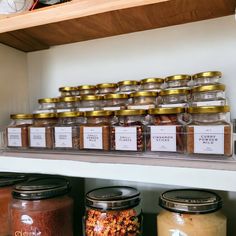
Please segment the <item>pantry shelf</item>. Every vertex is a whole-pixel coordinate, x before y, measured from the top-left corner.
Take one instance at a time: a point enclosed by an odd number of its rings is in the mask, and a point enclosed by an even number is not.
[[[58,45],[117,35],[140,31],[169,26],[224,16],[234,14],[236,4],[235,0],[212,0],[210,1],[202,0],[111,0],[72,0],[72,1],[50,7],[12,16],[0,17],[0,43],[2,43],[23,51],[28,52],[51,48],[50,46]]]
[[[31,173],[54,174],[76,177],[104,179],[110,179],[126,181],[132,181],[155,184],[159,184],[190,187],[216,189],[214,190],[236,191],[236,164],[235,160],[231,159],[226,160],[222,158],[214,161],[210,160],[205,160],[201,158],[195,158],[180,156],[161,156],[156,159],[154,155],[142,154],[135,154],[137,155],[111,153],[107,154],[94,152],[90,153],[83,152],[81,153],[68,153],[44,152],[15,152],[3,151],[0,156],[0,172],[18,172]]]

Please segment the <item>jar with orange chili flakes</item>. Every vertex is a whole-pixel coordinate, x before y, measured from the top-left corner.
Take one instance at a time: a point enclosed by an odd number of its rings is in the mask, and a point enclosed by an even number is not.
[[[86,213],[84,225],[84,236],[142,236],[142,213],[140,205],[140,194],[135,188],[119,186],[113,187],[108,187],[96,189],[91,191],[87,193],[86,198]]]

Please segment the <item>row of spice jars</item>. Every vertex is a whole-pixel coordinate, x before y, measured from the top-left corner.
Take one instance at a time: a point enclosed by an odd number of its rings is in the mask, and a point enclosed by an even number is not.
[[[140,81],[132,80],[127,80],[121,81],[117,83],[106,83],[95,85],[84,85],[76,87],[63,87],[59,88],[62,97],[69,96],[93,95],[98,94],[126,93],[129,93],[135,92],[141,90],[145,90],[158,91],[164,88],[173,88],[182,87],[197,86],[209,84],[215,84],[219,83],[219,79],[222,77],[222,73],[218,71],[210,71],[208,72],[204,72],[193,75],[194,76],[184,74],[169,76],[164,79],[162,78],[147,78]]]
[[[55,113],[28,115],[12,115],[13,122],[9,126],[6,133],[7,139],[7,146],[13,148],[31,148],[81,150],[128,151],[175,152],[182,153],[214,154],[232,156],[232,129],[231,124],[228,120],[229,106],[208,106],[206,107],[194,107],[188,108],[187,113],[184,108],[158,108],[146,110],[131,110],[107,111],[71,112],[67,112],[56,114]],[[31,121],[34,116],[34,122]]]

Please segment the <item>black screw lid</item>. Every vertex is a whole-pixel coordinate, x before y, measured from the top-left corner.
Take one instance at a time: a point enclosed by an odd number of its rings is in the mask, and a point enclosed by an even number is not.
[[[12,186],[16,184],[27,180],[27,176],[23,174],[11,173],[1,173],[0,176],[0,187],[3,187]]]

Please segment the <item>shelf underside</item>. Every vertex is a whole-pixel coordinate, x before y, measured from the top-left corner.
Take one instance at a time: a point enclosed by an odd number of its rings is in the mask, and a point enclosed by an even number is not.
[[[204,0],[150,0],[146,1],[136,0],[98,0],[83,0],[79,1],[75,0],[74,1],[53,7],[51,7],[15,16],[0,19],[0,42],[23,51],[28,52],[45,49],[47,49],[51,46],[58,45],[123,34],[140,31],[163,27],[191,22],[225,16],[234,14],[236,4],[235,0],[212,0],[208,1]]]

